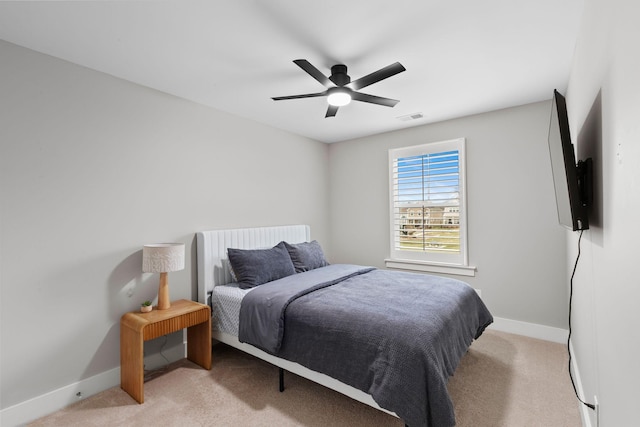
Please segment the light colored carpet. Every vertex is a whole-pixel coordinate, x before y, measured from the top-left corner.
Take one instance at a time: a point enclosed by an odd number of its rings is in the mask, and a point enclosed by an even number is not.
[[[145,383],[145,404],[139,405],[117,386],[33,422],[30,426],[138,426],[145,425],[168,426],[364,426],[403,426],[403,421],[290,373],[285,374],[285,393],[278,392],[278,368],[225,345],[216,345],[213,351],[213,366],[211,371],[204,370],[186,359],[172,364],[167,371]],[[486,331],[470,348],[448,385],[454,403],[458,426],[467,427],[580,427],[581,423],[578,407],[567,372],[568,359],[564,345],[493,331]]]

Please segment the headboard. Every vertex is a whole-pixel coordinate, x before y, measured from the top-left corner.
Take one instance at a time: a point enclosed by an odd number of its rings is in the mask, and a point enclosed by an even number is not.
[[[227,248],[252,249],[269,248],[284,240],[290,243],[300,243],[310,240],[310,227],[306,225],[291,225],[284,226],[215,230],[197,232],[198,301],[206,305],[208,295],[215,286],[232,282],[228,264],[225,260],[227,259]]]

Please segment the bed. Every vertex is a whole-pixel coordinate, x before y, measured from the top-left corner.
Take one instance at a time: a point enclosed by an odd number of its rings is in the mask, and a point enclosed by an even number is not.
[[[310,239],[310,228],[305,225],[201,231],[197,233],[198,301],[212,306],[212,338],[260,358],[280,368],[281,380],[283,370],[297,374],[375,408],[400,418],[410,427],[455,425],[455,418],[446,383],[469,346],[494,319],[472,288],[462,282],[437,276],[381,270],[365,266],[328,263],[312,259],[310,268],[305,268],[303,257],[296,260],[296,254],[317,253],[317,243]],[[260,265],[278,266],[280,261],[287,272],[260,278],[255,287],[247,286],[245,279],[261,275]],[[255,255],[277,257],[253,262]],[[245,272],[237,266],[240,259],[248,266]],[[295,274],[290,273],[287,259],[294,265]],[[232,261],[240,277],[233,276]]]

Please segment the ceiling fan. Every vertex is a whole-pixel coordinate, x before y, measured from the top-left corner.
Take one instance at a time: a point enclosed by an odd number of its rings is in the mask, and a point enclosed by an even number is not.
[[[347,66],[342,64],[338,64],[331,67],[331,76],[327,77],[314,66],[304,59],[300,59],[292,61],[296,64],[321,84],[328,89],[322,92],[288,96],[276,97],[271,98],[276,101],[284,100],[327,96],[329,105],[326,113],[325,118],[335,116],[340,106],[346,105],[352,100],[371,103],[390,107],[394,106],[400,101],[358,92],[358,90],[365,87],[397,74],[406,70],[399,62],[394,63],[358,79],[353,82],[347,72]]]

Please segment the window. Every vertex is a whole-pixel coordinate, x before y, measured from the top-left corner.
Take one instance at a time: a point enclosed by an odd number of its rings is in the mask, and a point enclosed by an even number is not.
[[[460,266],[464,270],[473,270],[473,267],[468,267],[466,233],[465,174],[465,139],[461,138],[453,140],[389,150],[391,253],[386,265],[390,267],[414,269],[472,275],[469,271],[459,271]],[[454,268],[448,271],[446,267]]]

